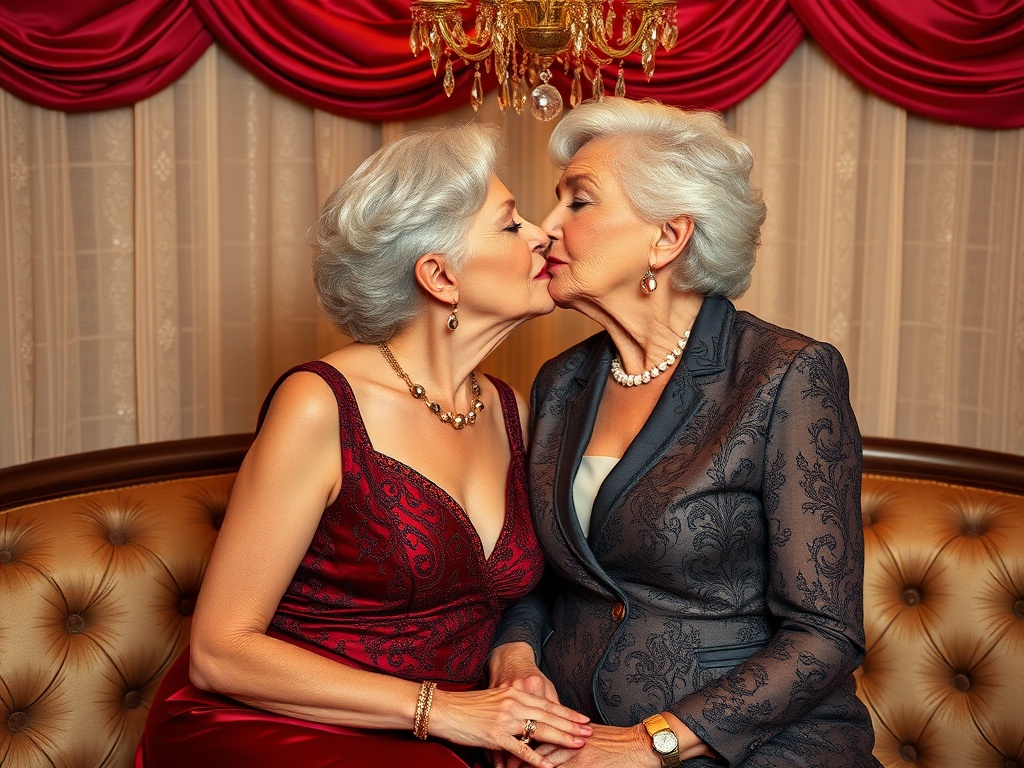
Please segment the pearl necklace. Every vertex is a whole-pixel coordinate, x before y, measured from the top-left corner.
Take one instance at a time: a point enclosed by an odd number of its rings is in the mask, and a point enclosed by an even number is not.
[[[382,342],[377,346],[387,361],[396,373],[407,385],[411,394],[415,399],[422,400],[433,414],[438,416],[441,422],[448,424],[457,430],[462,430],[465,426],[475,424],[478,412],[484,410],[484,405],[480,398],[481,392],[475,372],[473,370],[470,376],[473,399],[470,410],[467,414],[443,411],[438,403],[430,401],[422,385],[415,384],[401,367],[393,355],[387,344]]]
[[[616,383],[626,387],[637,386],[648,383],[664,372],[681,357],[686,346],[690,333],[688,329],[668,355],[664,361],[639,374],[627,374],[622,367],[621,356],[616,355],[611,362],[611,374]]]

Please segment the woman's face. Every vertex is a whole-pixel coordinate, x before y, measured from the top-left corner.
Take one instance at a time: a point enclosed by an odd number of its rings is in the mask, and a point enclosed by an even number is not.
[[[459,275],[460,319],[469,317],[470,313],[477,317],[486,315],[496,322],[520,321],[551,312],[555,306],[547,290],[548,276],[544,254],[549,240],[542,230],[519,215],[512,194],[497,177],[492,177],[486,202],[474,218],[468,233],[466,259]]]
[[[634,210],[612,170],[612,156],[623,148],[615,148],[613,139],[606,138],[589,141],[578,151],[560,177],[556,190],[558,201],[541,225],[552,241],[548,252],[549,291],[557,305],[579,309],[587,304],[606,306],[615,302],[615,297],[628,290],[632,296],[639,290],[639,282],[648,265],[652,247],[659,239],[661,228],[640,218]]]

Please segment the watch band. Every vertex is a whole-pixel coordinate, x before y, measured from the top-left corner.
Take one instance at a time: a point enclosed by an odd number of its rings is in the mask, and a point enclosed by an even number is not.
[[[643,723],[652,741],[652,747],[661,759],[663,768],[673,768],[680,764],[679,745],[678,738],[672,730],[663,715],[659,713],[643,719]]]

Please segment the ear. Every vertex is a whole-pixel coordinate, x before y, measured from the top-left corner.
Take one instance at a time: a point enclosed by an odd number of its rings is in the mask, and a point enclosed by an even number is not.
[[[444,254],[435,252],[422,255],[417,260],[414,267],[414,272],[417,283],[427,296],[447,304],[458,300],[458,292],[454,278],[450,271]]]
[[[694,225],[692,217],[688,215],[681,215],[664,223],[660,227],[658,236],[651,249],[651,268],[660,269],[671,263],[682,254],[693,233]]]

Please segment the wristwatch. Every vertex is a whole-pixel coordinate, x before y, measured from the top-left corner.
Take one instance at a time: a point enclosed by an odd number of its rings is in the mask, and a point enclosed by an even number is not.
[[[656,714],[644,719],[643,723],[652,741],[652,747],[661,759],[663,768],[673,768],[680,764],[679,747],[679,742],[677,737],[662,714]]]

